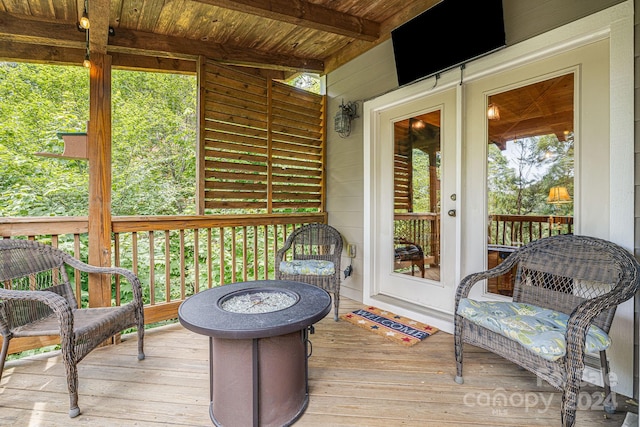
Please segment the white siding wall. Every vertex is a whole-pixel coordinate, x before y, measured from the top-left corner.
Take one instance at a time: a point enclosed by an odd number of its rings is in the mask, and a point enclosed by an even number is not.
[[[342,260],[342,271],[351,261],[346,255],[346,244],[355,244],[357,249],[356,256],[353,260],[353,274],[342,281],[341,293],[350,298],[362,301],[363,231],[364,176],[363,165],[363,117],[356,118],[352,124],[352,131],[350,137],[342,138],[333,130],[333,118],[338,110],[341,102],[358,102],[358,115],[362,115],[363,101],[398,87],[391,41],[388,40],[333,72],[327,76],[328,119],[327,134],[327,209],[329,213],[328,222],[342,233],[345,241],[345,249]]]

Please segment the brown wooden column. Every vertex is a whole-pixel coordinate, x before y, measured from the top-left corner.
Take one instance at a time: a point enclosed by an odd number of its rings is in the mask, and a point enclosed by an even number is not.
[[[88,144],[87,151],[89,162],[89,218],[88,223],[89,245],[89,263],[98,266],[111,266],[111,184],[112,180],[111,171],[111,56],[92,52],[91,56],[90,83],[90,118],[88,128]],[[89,279],[89,306],[94,307],[111,305],[111,282],[110,275],[90,274]]]

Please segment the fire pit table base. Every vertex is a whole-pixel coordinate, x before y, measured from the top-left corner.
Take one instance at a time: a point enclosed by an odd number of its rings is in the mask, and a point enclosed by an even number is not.
[[[216,426],[229,426],[278,427],[291,425],[302,415],[308,405],[308,359],[312,353],[308,336],[313,331],[313,324],[327,315],[331,308],[331,297],[324,289],[301,282],[270,280],[229,284],[206,290],[189,297],[180,306],[178,312],[180,322],[184,327],[197,333],[209,336],[210,358],[210,418]]]
[[[212,365],[211,370],[212,401],[210,407],[210,416],[215,426],[287,426],[293,423],[302,415],[308,404],[307,367],[306,349],[307,335],[305,330],[284,335],[265,338],[240,340],[232,339],[211,338],[210,347]]]

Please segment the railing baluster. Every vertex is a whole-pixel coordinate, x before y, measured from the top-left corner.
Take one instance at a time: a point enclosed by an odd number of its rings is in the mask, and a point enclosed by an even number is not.
[[[165,302],[170,302],[170,290],[171,268],[171,261],[170,257],[171,253],[170,249],[171,245],[170,238],[170,231],[165,229],[164,236],[165,238],[164,243],[165,261],[164,259],[165,269]],[[180,240],[179,248],[180,258],[181,260],[184,249],[182,240]],[[183,276],[182,264],[180,263],[181,268],[179,273],[181,282],[182,282]]]
[[[194,276],[193,293],[196,293],[199,286],[200,273],[199,270],[199,229],[193,229],[194,237],[194,254],[193,258]],[[186,297],[185,291],[183,287],[181,295],[181,299],[185,299]]]
[[[259,275],[258,258],[258,226],[253,225],[253,255],[254,253],[253,259],[254,263],[253,270],[253,278],[254,280],[258,280]]]
[[[150,298],[150,304],[155,306],[155,267],[154,244],[154,232],[150,230],[148,234],[149,248],[149,276]]]
[[[207,288],[209,289],[213,287],[213,268],[212,263],[213,265],[212,256],[212,229],[207,227],[207,271],[208,275]]]
[[[230,227],[231,239],[231,282],[236,283],[237,282],[236,277],[237,269],[236,258],[237,260],[236,245],[236,227]]]
[[[186,282],[186,274],[185,245],[185,230],[181,229],[179,232],[180,258],[180,294],[183,295],[185,290]],[[168,284],[167,293],[168,297],[167,302],[171,301],[171,285],[170,281],[171,277],[169,274],[168,280]],[[170,271],[170,263],[169,265],[169,273]]]
[[[225,275],[224,266],[225,262],[224,243],[224,227],[220,227],[219,230],[219,245],[218,250],[219,250],[220,272],[220,279],[219,284],[223,284],[225,283],[224,279]]]

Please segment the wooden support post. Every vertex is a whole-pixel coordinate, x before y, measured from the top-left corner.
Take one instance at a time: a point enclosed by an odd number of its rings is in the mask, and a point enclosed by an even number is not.
[[[111,56],[92,52],[91,56],[90,83],[90,117],[88,129],[88,144],[87,151],[89,162],[89,219],[88,224],[89,246],[89,263],[98,266],[111,266],[111,110]],[[111,306],[111,284],[110,275],[98,274],[89,274],[89,307]]]

